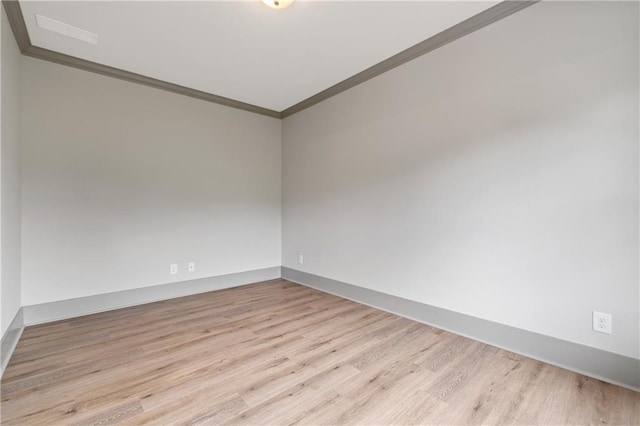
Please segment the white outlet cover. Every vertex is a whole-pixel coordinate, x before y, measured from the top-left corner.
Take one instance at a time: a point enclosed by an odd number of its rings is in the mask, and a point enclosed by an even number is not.
[[[170,274],[177,274],[178,272],[178,265],[176,264],[171,264],[170,267]]]
[[[604,313],[596,311],[593,311],[593,330],[599,332],[607,334],[612,334],[612,315],[608,313]]]
[[[195,262],[189,262],[188,265],[188,271],[190,272],[194,272],[195,270]]]
[[[304,256],[300,254],[298,257],[298,262],[299,264],[303,264],[304,262]]]

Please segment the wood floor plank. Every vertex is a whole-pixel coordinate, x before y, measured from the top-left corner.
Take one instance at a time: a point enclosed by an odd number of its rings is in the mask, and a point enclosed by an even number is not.
[[[26,328],[3,377],[0,388],[0,422],[7,425],[64,424],[278,424],[542,424],[603,424],[640,425],[640,394],[328,294],[280,279],[246,286],[141,305]]]
[[[347,381],[360,374],[360,371],[348,365],[341,365],[329,370],[325,370],[299,383],[295,386],[265,400],[245,411],[239,415],[226,422],[231,425],[240,423],[269,424],[290,424],[295,423],[305,417],[308,413],[321,408],[327,400],[334,398],[337,394],[334,389]]]

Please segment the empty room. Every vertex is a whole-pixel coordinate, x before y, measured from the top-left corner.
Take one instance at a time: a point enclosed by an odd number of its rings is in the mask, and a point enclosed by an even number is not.
[[[390,1],[288,0],[186,1],[56,1],[4,0],[1,7],[0,296],[0,425],[196,424],[223,425],[640,425],[640,1]]]

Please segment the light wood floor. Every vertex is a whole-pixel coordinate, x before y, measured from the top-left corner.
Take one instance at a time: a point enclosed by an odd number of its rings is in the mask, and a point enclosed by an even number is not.
[[[533,360],[283,280],[276,280],[238,288],[186,297],[26,328],[1,383],[1,418],[3,424],[151,424],[166,425],[176,423],[237,424],[594,424],[599,423],[629,425],[640,423],[640,394]]]

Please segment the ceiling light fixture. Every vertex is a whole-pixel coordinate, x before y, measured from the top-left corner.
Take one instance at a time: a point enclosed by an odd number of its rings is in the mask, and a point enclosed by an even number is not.
[[[261,0],[264,4],[274,9],[284,9],[288,7],[292,4],[294,0]]]

